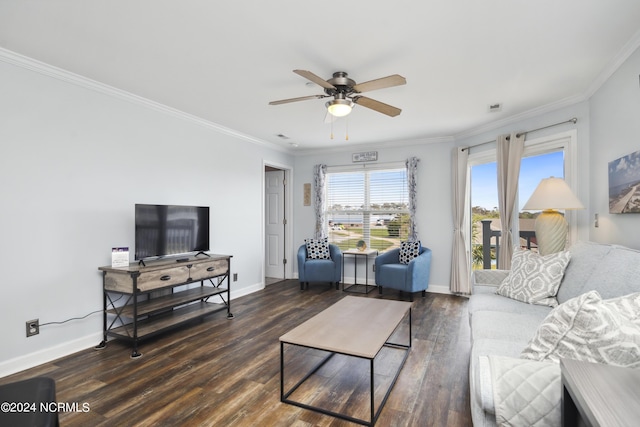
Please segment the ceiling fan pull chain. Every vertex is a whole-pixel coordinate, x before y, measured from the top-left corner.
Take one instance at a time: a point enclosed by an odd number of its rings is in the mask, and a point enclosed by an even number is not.
[[[331,128],[330,139],[332,140],[334,139],[333,132],[333,119],[331,122]]]
[[[348,129],[348,116],[345,121],[346,123],[346,131],[345,140],[347,141],[349,140]]]

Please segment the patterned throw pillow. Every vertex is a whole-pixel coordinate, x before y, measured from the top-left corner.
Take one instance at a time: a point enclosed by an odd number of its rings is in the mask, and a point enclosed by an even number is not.
[[[321,239],[305,239],[305,243],[307,252],[307,259],[331,259],[330,255],[329,246],[327,238]]]
[[[637,326],[640,327],[640,292],[605,300],[604,299],[603,303],[614,306],[620,314],[624,316]]]
[[[552,310],[540,326],[526,348],[521,353],[521,358],[533,360],[558,362],[562,358],[569,358],[582,361],[632,368],[640,368],[640,328],[631,321],[625,314],[620,312],[614,303],[603,301],[597,291],[591,291],[567,301]]]
[[[521,249],[516,249],[512,257],[512,264],[509,274],[500,285],[496,291],[497,294],[527,303],[555,307],[559,304],[555,298],[566,268],[570,260],[570,253],[566,251],[542,256],[537,253]]]
[[[399,255],[399,262],[403,264],[409,264],[410,261],[419,256],[420,252],[420,241],[403,241],[400,248]]]

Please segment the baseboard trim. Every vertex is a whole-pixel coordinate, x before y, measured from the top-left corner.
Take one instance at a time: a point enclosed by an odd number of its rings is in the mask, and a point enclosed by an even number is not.
[[[453,295],[448,286],[440,285],[432,285],[430,284],[427,289],[426,291],[430,293],[446,294]]]
[[[234,291],[232,286],[231,292],[231,296],[232,300],[265,289],[265,285],[263,281],[247,287],[244,287]],[[233,308],[233,301],[232,306]]]
[[[0,378],[9,375],[43,364],[79,351],[86,350],[96,346],[103,340],[103,333],[99,332],[85,337],[73,340],[28,354],[17,357],[0,363]]]

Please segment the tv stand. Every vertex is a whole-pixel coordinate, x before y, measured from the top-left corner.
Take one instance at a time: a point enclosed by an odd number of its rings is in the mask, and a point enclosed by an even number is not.
[[[207,258],[197,258],[193,256],[176,266],[175,258],[152,262],[148,264],[133,263],[126,267],[98,267],[103,274],[103,340],[95,349],[105,348],[108,337],[131,341],[133,346],[131,357],[136,358],[142,356],[138,351],[138,342],[144,339],[176,328],[189,322],[201,319],[216,312],[227,309],[227,319],[232,319],[230,292],[230,261],[232,256],[207,254]],[[126,298],[124,305],[114,308],[114,301],[122,296]],[[198,283],[200,286],[177,290],[178,287]],[[218,304],[209,300],[215,297],[221,300]]]
[[[211,255],[203,251],[200,251],[193,256],[196,257],[199,255],[204,255],[208,257],[211,257]]]

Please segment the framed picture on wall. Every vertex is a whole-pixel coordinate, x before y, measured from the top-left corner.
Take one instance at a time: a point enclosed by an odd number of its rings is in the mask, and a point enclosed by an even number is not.
[[[640,213],[640,151],[635,152],[609,162],[608,169],[609,193],[609,213]]]

